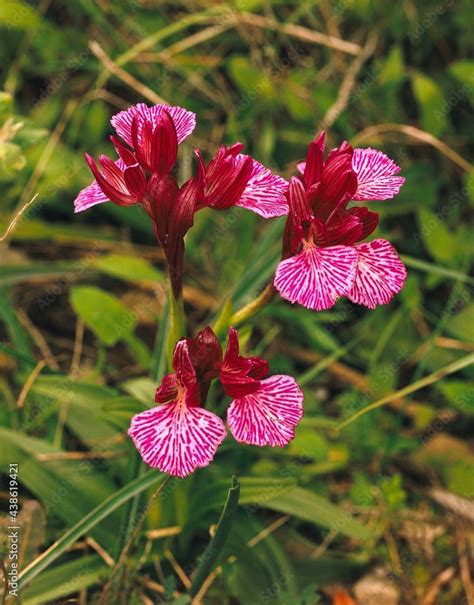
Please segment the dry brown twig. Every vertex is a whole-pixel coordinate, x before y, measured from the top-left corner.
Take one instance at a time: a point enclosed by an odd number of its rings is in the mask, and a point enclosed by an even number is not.
[[[460,167],[467,172],[474,170],[474,165],[471,164],[442,141],[430,134],[413,126],[393,123],[382,123],[365,129],[355,136],[352,140],[352,144],[355,146],[361,142],[368,139],[374,139],[384,134],[392,132],[397,132],[424,143],[432,146]]]
[[[449,584],[452,580],[457,570],[453,567],[448,567],[435,578],[428,588],[426,595],[422,601],[421,605],[435,605],[437,597],[444,585]]]
[[[467,605],[474,605],[474,586],[472,578],[469,559],[468,538],[462,531],[458,531],[456,537],[456,541],[458,553],[461,581],[462,581],[467,601]]]
[[[378,37],[378,33],[374,32],[369,35],[365,44],[349,67],[339,89],[338,95],[336,101],[327,111],[317,128],[317,131],[325,130],[331,127],[345,109],[349,103],[351,94],[356,84],[357,77],[366,61],[372,56],[376,48]]]
[[[38,196],[37,192],[30,200],[24,204],[21,208],[14,216],[7,228],[5,232],[0,238],[0,243],[4,243],[8,244],[19,221],[21,217],[28,208],[34,203]]]
[[[146,99],[155,104],[168,104],[166,100],[165,100],[147,86],[116,64],[102,48],[97,41],[90,41],[89,46],[90,50],[98,59],[107,71],[114,75]]]
[[[260,15],[242,12],[229,17],[229,19],[243,22],[250,26],[273,30],[304,41],[324,46],[350,54],[357,56],[362,49],[358,44],[351,42],[329,35],[318,32],[302,26],[291,24],[278,22],[277,20]]]

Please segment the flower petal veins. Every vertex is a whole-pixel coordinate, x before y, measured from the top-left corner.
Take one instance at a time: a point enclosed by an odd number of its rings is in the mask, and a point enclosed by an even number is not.
[[[384,200],[392,198],[398,193],[406,178],[400,176],[396,176],[400,171],[400,167],[385,154],[377,150],[370,148],[365,149],[354,149],[354,153],[352,159],[352,168],[356,172],[358,184],[356,192],[352,199],[359,201],[366,200]]]
[[[281,296],[293,303],[297,302],[307,308],[318,310],[328,309],[333,306],[338,298],[349,293],[355,274],[358,256],[354,247],[346,246],[333,246],[325,248],[320,248],[314,245],[309,245],[298,254],[280,262],[277,269],[274,283]]]
[[[288,182],[281,177],[272,173],[270,169],[253,159],[251,176],[244,191],[237,204],[239,206],[255,212],[264,218],[268,218],[282,216],[288,214],[288,205],[285,196],[285,192],[288,187]],[[238,158],[243,156],[239,154]]]
[[[148,120],[154,125],[157,123],[163,109],[167,111],[173,120],[176,130],[178,143],[180,143],[193,132],[196,124],[196,115],[192,112],[178,106],[158,105],[149,107],[144,103],[140,103],[129,108],[128,110],[120,112],[111,118],[111,124],[115,128],[118,135],[122,137],[125,142],[132,146],[132,122],[135,115]]]
[[[260,446],[269,445],[273,447],[278,446],[282,447],[289,443],[294,437],[295,428],[303,414],[303,393],[293,378],[285,375],[275,375],[262,381],[258,391],[233,400],[228,410],[227,419],[229,427],[235,439],[240,442]]]
[[[109,201],[108,197],[103,193],[96,180],[94,180],[90,185],[80,191],[74,202],[74,212],[76,213],[84,211],[93,206]]]
[[[157,468],[162,472],[180,477],[184,477],[190,474],[199,467],[205,467],[212,461],[218,447],[226,436],[226,430],[224,424],[220,418],[211,412],[199,407],[188,407],[182,402],[178,400],[173,403],[166,405],[161,405],[145,411],[134,416],[128,433],[132,438],[144,461],[152,467]]]
[[[74,212],[76,213],[84,211],[93,206],[109,201],[109,199],[102,191],[96,180],[94,180],[91,184],[80,191],[74,202]],[[124,171],[127,167],[124,161],[120,158],[115,161],[115,165],[121,170]]]
[[[407,273],[405,267],[401,261],[396,250],[387,240],[378,239],[371,242],[359,244],[355,246],[358,256],[357,268],[354,282],[348,297],[351,301],[373,309],[376,305],[388,303],[403,287]]]

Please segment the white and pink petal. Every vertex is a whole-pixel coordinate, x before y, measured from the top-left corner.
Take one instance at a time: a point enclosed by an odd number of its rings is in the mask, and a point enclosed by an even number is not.
[[[259,390],[253,393],[233,400],[228,410],[227,421],[232,434],[237,441],[248,444],[262,446],[266,445],[284,447],[294,438],[295,428],[303,415],[303,393],[293,377],[285,375],[276,375],[262,381]]]
[[[365,306],[372,309],[379,305],[388,303],[403,287],[407,276],[406,269],[392,244],[385,239],[378,239],[367,243],[362,243],[355,246],[358,256],[357,270],[353,284],[348,296],[351,301]]]
[[[187,407],[181,400],[165,405],[161,405],[145,411],[133,417],[128,433],[132,438],[144,461],[150,466],[168,474],[179,477],[186,477],[198,468],[207,466],[213,459],[217,449],[226,436],[226,430],[224,424],[220,418],[211,412],[200,407]]]
[[[245,189],[237,204],[239,206],[255,212],[264,218],[269,218],[281,216],[288,214],[288,205],[286,200],[285,193],[288,188],[288,182],[281,177],[272,173],[272,171],[254,159],[253,159],[251,176]],[[237,157],[238,160],[248,157],[240,153]]]
[[[176,128],[178,144],[193,132],[196,124],[196,117],[195,113],[178,106],[172,106],[160,104],[150,107],[143,103],[138,104],[130,107],[128,110],[120,112],[111,118],[111,123],[120,137],[129,145],[133,145],[131,130],[133,117],[137,116],[150,120],[154,125],[164,109],[170,114]]]
[[[352,158],[352,167],[357,176],[358,186],[353,199],[357,201],[370,200],[384,200],[392,198],[399,193],[399,191],[405,180],[404,177],[396,176],[400,171],[400,167],[385,154],[377,150],[370,148],[365,149],[355,148]]]
[[[355,274],[358,256],[354,246],[335,246],[320,248],[314,245],[309,245],[296,255],[280,262],[277,269],[274,282],[276,288],[283,298],[293,303],[297,303],[307,308],[319,311],[331,308],[339,297],[347,295],[350,290]]]
[[[84,211],[93,206],[109,201],[109,199],[102,191],[96,180],[94,180],[90,185],[80,191],[74,202],[74,212],[76,213]],[[121,173],[128,167],[120,157],[114,163]]]
[[[109,199],[102,191],[95,179],[89,186],[81,190],[74,201],[74,212],[76,213],[84,211],[93,206],[109,201]]]

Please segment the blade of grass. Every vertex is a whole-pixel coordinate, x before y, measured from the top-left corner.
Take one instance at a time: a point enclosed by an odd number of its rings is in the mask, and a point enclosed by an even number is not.
[[[310,382],[330,365],[335,361],[344,356],[348,352],[361,340],[362,336],[357,336],[346,345],[338,349],[331,354],[322,359],[298,378],[298,383],[302,386]]]
[[[195,596],[210,573],[215,568],[232,526],[233,518],[238,504],[240,493],[240,484],[237,478],[233,475],[232,480],[232,485],[228,492],[227,499],[213,537],[204,552],[200,558],[198,566],[190,591],[191,596]]]
[[[426,272],[461,281],[470,284],[474,284],[474,279],[464,273],[451,269],[443,267],[412,257],[404,255],[401,255],[401,260],[409,267]]]
[[[75,525],[64,533],[62,537],[53,544],[45,551],[28,565],[19,575],[19,582],[21,587],[23,587],[63,554],[69,547],[81,537],[123,504],[136,495],[141,493],[159,481],[164,481],[164,475],[154,471],[149,472],[126,485],[105,500],[82,519]]]
[[[446,376],[456,372],[473,364],[474,364],[474,354],[470,354],[447,365],[422,379],[389,395],[382,398],[360,410],[339,425],[336,429],[337,432],[344,428],[363,415],[369,412],[379,408],[388,403],[396,399],[401,398],[442,379]]]

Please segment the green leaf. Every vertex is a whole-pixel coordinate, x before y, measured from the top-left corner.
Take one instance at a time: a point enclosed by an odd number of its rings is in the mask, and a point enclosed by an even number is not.
[[[10,291],[6,288],[2,287],[0,289],[0,321],[5,323],[10,340],[19,353],[31,356],[30,339],[28,334],[18,319],[16,311],[11,301]]]
[[[298,487],[265,502],[263,506],[282,513],[291,515],[299,519],[313,523],[317,525],[335,530],[342,534],[356,539],[365,540],[373,537],[373,531],[355,520],[350,513],[344,511],[333,504],[328,500],[308,490]]]
[[[116,254],[108,254],[93,260],[93,265],[102,271],[114,277],[133,282],[142,283],[146,285],[154,284],[163,280],[163,274],[155,268],[145,258]]]
[[[473,105],[474,103],[474,61],[470,60],[461,60],[450,65],[448,71],[460,82],[461,87],[453,91],[451,95],[452,101],[452,105],[456,105],[465,98],[468,98]]]
[[[69,278],[75,274],[81,272],[84,274],[84,266],[81,267],[78,263],[66,262],[53,262],[43,263],[29,262],[28,264],[8,265],[0,266],[0,285],[10,285],[30,281],[53,279],[61,277]]]
[[[448,264],[453,264],[456,260],[458,248],[458,243],[456,237],[449,232],[442,220],[433,213],[421,207],[418,212],[418,216],[420,224],[420,232],[423,237],[424,242],[432,257],[437,261]]]
[[[274,97],[274,88],[268,76],[258,68],[252,65],[247,56],[234,56],[229,59],[228,64],[229,73],[234,82],[240,89],[243,92],[253,96],[257,99],[261,96],[267,99]]]
[[[26,159],[23,154],[21,147],[14,143],[6,141],[8,142],[0,142],[0,176],[7,178],[19,172],[26,164]]]
[[[40,376],[33,385],[30,392],[33,395],[40,395],[50,398],[53,402],[57,402],[61,405],[67,405],[67,413],[65,417],[66,426],[85,444],[92,447],[114,438],[117,434],[118,430],[109,423],[103,409],[105,404],[116,399],[119,395],[118,391],[108,387],[71,379],[67,376],[50,375],[52,376]]]
[[[29,29],[37,26],[39,22],[38,16],[31,6],[27,3],[19,0],[8,0],[0,3],[0,25],[1,25],[9,29]]]
[[[131,498],[153,486],[161,480],[163,488],[166,482],[166,480],[163,475],[155,471],[150,471],[126,485],[106,499],[71,528],[67,531],[51,546],[22,571],[19,575],[20,586],[22,587],[30,582],[64,553],[73,544],[81,537],[92,530],[97,524],[108,516]]]
[[[474,284],[474,278],[471,277],[460,271],[437,265],[412,257],[405,255],[401,255],[400,258],[408,267],[420,270],[429,274],[438,275],[451,279],[471,284]]]
[[[137,323],[137,316],[132,313],[114,296],[96,287],[90,286],[76,286],[71,289],[71,304],[76,313],[104,344],[111,346],[115,345],[119,340],[127,339],[133,332]]]
[[[13,105],[13,96],[9,93],[4,91],[0,91],[0,124],[3,125],[7,118],[11,116]]]
[[[34,580],[31,585],[23,593],[22,603],[25,605],[40,605],[44,603],[57,602],[58,599],[100,583],[104,581],[110,572],[110,568],[105,563],[98,555],[91,555],[76,559],[55,567],[45,572],[41,577]]]
[[[421,128],[436,136],[440,135],[445,129],[447,125],[447,109],[441,88],[432,78],[418,72],[411,75],[414,94],[418,104],[421,115]]]
[[[66,461],[58,459],[41,461],[37,456],[48,455],[59,456],[65,452],[48,444],[44,440],[26,436],[19,432],[0,427],[0,471],[7,474],[9,463],[14,459],[21,467],[21,483],[40,500],[48,511],[68,523],[81,519],[86,512],[96,505],[103,499],[114,493],[116,486],[108,477],[99,472],[92,461],[82,460],[70,460]],[[113,524],[99,527],[97,536],[105,545],[113,536]]]
[[[443,381],[437,384],[436,387],[444,396],[449,401],[451,405],[462,413],[468,415],[474,415],[474,383],[461,380],[450,380],[448,381]]]
[[[403,60],[402,49],[398,46],[393,46],[388,55],[384,61],[380,71],[379,80],[381,84],[390,83],[395,83],[400,81],[404,77],[406,72]]]
[[[474,303],[469,303],[458,313],[447,322],[446,327],[447,332],[453,336],[460,339],[460,340],[474,342]]]
[[[198,592],[205,580],[217,564],[231,528],[239,500],[240,492],[240,484],[236,477],[232,477],[232,485],[228,492],[227,499],[213,537],[199,560],[195,576],[190,591],[191,596],[195,596]]]

